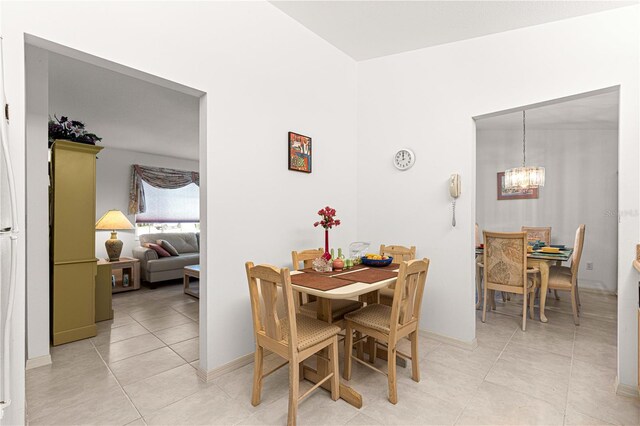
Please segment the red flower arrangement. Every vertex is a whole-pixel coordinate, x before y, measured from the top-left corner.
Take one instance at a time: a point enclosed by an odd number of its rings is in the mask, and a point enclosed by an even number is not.
[[[338,226],[342,223],[339,219],[335,219],[336,210],[328,206],[325,207],[325,208],[318,211],[318,213],[322,218],[321,220],[314,223],[314,227],[322,226],[325,230],[325,252],[323,256],[326,260],[331,258],[329,251],[328,230]]]

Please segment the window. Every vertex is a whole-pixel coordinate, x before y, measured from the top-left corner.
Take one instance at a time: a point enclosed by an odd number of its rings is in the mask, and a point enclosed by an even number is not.
[[[136,214],[136,224],[172,224],[199,223],[199,187],[193,183],[181,188],[175,189],[163,189],[154,187],[143,181],[142,184],[145,192],[146,212]]]

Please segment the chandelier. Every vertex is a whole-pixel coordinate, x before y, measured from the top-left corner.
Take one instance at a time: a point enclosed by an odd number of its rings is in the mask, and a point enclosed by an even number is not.
[[[541,187],[545,185],[545,167],[526,166],[526,118],[524,109],[522,113],[523,115],[523,155],[522,166],[509,169],[505,171],[504,179],[505,189],[524,189]]]

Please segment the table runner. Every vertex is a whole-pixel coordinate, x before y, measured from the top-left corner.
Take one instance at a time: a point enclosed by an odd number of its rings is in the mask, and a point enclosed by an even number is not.
[[[335,270],[327,272],[319,272],[315,270],[312,268],[306,268],[299,270],[302,272],[309,273],[313,273],[325,276],[333,276],[338,274],[342,274],[347,272],[359,270],[364,268],[368,268],[367,267],[366,265],[359,264],[361,265],[356,265],[351,268],[347,269],[343,269],[342,271],[335,271]]]
[[[310,288],[322,291],[328,291],[355,283],[355,281],[346,278],[342,279],[334,278],[316,273],[302,273],[300,274],[291,275],[291,280],[292,284]]]
[[[397,277],[399,274],[390,270],[383,270],[379,268],[370,268],[343,275],[339,275],[335,277],[336,279],[345,280],[355,281],[369,284]]]

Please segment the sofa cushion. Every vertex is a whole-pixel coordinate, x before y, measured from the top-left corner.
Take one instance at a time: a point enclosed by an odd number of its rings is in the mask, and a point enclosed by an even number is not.
[[[166,271],[185,268],[183,267],[187,266],[200,264],[199,253],[190,253],[186,254],[181,254],[177,256],[166,257],[155,260],[149,260],[147,263],[148,272],[155,272]]]
[[[162,247],[164,249],[172,256],[178,256],[179,254],[178,252],[173,245],[166,240],[162,239],[156,241],[156,243]]]
[[[148,234],[140,235],[140,243],[147,243],[149,242],[154,243],[160,239],[168,241],[177,251],[179,254],[190,253],[199,253],[199,248],[195,233],[156,233],[154,234]]]
[[[153,250],[157,253],[159,257],[169,257],[172,255],[162,247],[159,245],[155,243],[146,243],[144,246]]]

